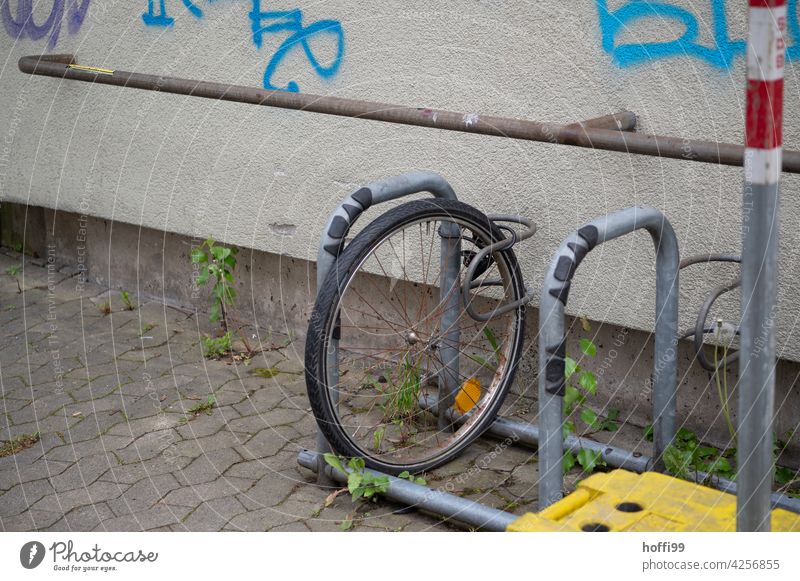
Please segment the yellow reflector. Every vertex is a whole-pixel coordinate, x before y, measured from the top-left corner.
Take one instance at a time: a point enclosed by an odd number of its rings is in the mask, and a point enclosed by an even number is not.
[[[475,378],[470,378],[464,382],[455,399],[455,408],[459,413],[464,414],[471,410],[475,406],[479,399],[481,394],[481,384],[479,380]]]

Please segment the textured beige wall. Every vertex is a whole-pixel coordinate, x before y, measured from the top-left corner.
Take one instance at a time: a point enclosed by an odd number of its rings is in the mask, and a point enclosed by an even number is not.
[[[46,51],[48,39],[13,38],[0,26],[0,199],[98,216],[194,236],[213,236],[227,242],[313,260],[317,237],[328,213],[345,193],[363,183],[412,169],[433,169],[449,179],[462,199],[487,211],[517,211],[533,217],[542,230],[522,247],[524,273],[537,286],[560,239],[589,218],[637,203],[660,207],[674,224],[684,253],[737,250],[740,246],[741,170],[405,127],[24,76],[15,67],[19,56]],[[344,56],[338,73],[328,80],[316,75],[300,49],[281,62],[274,82],[298,81],[301,91],[551,121],[573,121],[627,109],[639,114],[639,131],[736,142],[742,140],[743,59],[735,57],[729,70],[713,66],[694,53],[671,58],[656,58],[632,67],[620,67],[603,48],[596,1],[342,1],[263,1],[262,11],[301,8],[305,25],[324,19],[340,20],[345,36]],[[83,64],[260,86],[268,62],[287,33],[269,35],[260,49],[254,45],[248,15],[253,0],[195,0],[205,17],[194,18],[179,0],[164,0],[175,24],[167,28],[145,26],[141,18],[148,1],[92,1],[80,31],[70,35],[67,11],[54,52],[75,52]],[[653,250],[643,233],[600,247],[583,265],[572,290],[570,312],[649,330],[653,320]],[[793,248],[797,245],[798,177],[787,177],[783,187],[779,324],[783,356],[800,359],[796,333],[800,268]],[[706,290],[730,277],[731,267],[698,267],[682,280],[682,327],[688,326]],[[654,17],[637,21],[618,35],[616,44],[675,40],[685,32],[674,20]],[[785,144],[800,148],[798,66],[787,66]],[[669,1],[693,12],[700,31],[696,45],[713,46],[714,7],[725,2]],[[744,4],[729,1],[727,30],[733,40],[744,38]],[[335,38],[313,39],[313,52],[326,64],[335,53]],[[34,1],[36,22],[43,22],[55,0]],[[732,319],[739,310],[733,299],[723,309]],[[7,0],[13,16],[20,0]],[[631,3],[609,0],[613,10]]]

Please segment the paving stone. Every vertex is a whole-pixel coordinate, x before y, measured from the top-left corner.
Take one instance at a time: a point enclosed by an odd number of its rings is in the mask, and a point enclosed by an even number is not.
[[[224,529],[228,530],[255,531],[267,531],[277,526],[295,522],[301,518],[301,517],[287,513],[279,508],[265,508],[257,510],[252,510],[234,517],[229,522]],[[306,514],[306,518],[310,515]]]
[[[7,469],[13,471],[22,472],[24,468],[40,459],[45,450],[40,440],[32,446],[15,454],[0,459],[0,470]],[[15,437],[21,436],[23,432],[12,432],[8,439]]]
[[[521,464],[513,470],[511,481],[507,483],[505,487],[507,491],[517,497],[522,503],[535,501],[538,497],[538,462],[531,461],[530,463]]]
[[[176,504],[183,506],[196,507],[199,503],[229,496],[234,496],[249,491],[256,482],[251,479],[222,476],[209,483],[181,487],[169,493],[164,499],[164,503],[168,505]]]
[[[83,531],[92,530],[99,526],[105,521],[114,518],[114,515],[106,503],[100,502],[76,508],[72,510],[57,521],[43,529],[49,532],[60,532]]]
[[[223,497],[216,499],[203,502],[184,519],[183,523],[187,530],[192,531],[214,531],[221,530],[230,520],[238,515],[246,513],[247,509],[234,497]]]
[[[191,509],[187,507],[171,506],[165,506],[161,505],[136,513],[105,520],[92,530],[123,532],[150,531],[164,526],[181,524],[182,519],[188,515]]]
[[[291,438],[296,438],[300,436],[293,429],[287,430],[276,428],[264,428],[246,442],[244,445],[239,447],[240,452],[244,458],[250,459],[259,458],[267,458],[273,456],[287,445],[291,443]]]
[[[32,505],[45,496],[56,492],[48,479],[42,479],[18,484],[0,496],[0,518],[14,516],[24,512]]]
[[[243,444],[247,436],[240,435],[223,429],[211,436],[181,441],[175,444],[175,452],[180,455],[195,457],[226,448],[234,448]]]
[[[112,435],[125,436],[131,436],[138,438],[146,434],[159,431],[170,430],[179,426],[181,415],[176,413],[167,414],[163,413],[144,418],[129,420],[131,419],[120,418],[121,421],[111,426],[107,433]]]
[[[278,505],[284,501],[292,492],[297,490],[299,486],[307,484],[305,482],[296,480],[274,472],[271,469],[266,471],[267,475],[262,477],[256,484],[244,492],[238,495],[239,500],[249,509],[254,510],[267,507],[273,507]]]
[[[150,460],[165,453],[181,454],[175,448],[180,441],[177,432],[173,429],[167,429],[146,433],[138,437],[132,442],[123,448],[117,449],[116,455],[122,463],[126,463]]]
[[[259,459],[259,460],[242,461],[230,467],[225,473],[225,477],[232,477],[248,479],[256,481],[260,479],[265,474],[264,461]]]
[[[259,418],[264,422],[264,427],[279,427],[287,425],[291,425],[308,418],[310,413],[305,410],[295,409],[290,409],[279,407],[259,414]]]
[[[106,410],[102,411],[97,411],[76,417],[70,417],[74,422],[67,427],[59,429],[65,436],[66,441],[70,441],[77,444],[89,440],[94,439],[102,435],[107,435],[113,427],[125,423],[124,417],[120,414],[118,410]],[[129,433],[122,433],[110,434],[126,437],[131,437],[130,431]]]
[[[45,453],[45,457],[50,460],[57,460],[67,462],[74,462],[82,458],[101,453],[108,453],[123,448],[134,440],[130,437],[122,436],[103,435],[90,440],[79,443],[68,442],[59,446],[52,448]]]
[[[180,436],[184,439],[197,439],[213,435],[218,433],[224,429],[230,429],[231,422],[238,419],[238,415],[231,416],[231,411],[226,411],[216,408],[211,415],[204,414],[191,418],[187,423],[179,425],[177,429]]]
[[[326,515],[320,515],[319,517],[307,519],[303,522],[308,529],[313,532],[338,532],[342,531],[341,523],[346,520],[348,520],[349,514],[347,511],[341,511],[338,515],[333,511],[325,511]]]
[[[304,521],[299,521],[287,524],[274,527],[270,529],[269,528],[270,532],[310,532],[310,529]]]
[[[0,530],[7,532],[16,532],[39,531],[45,529],[62,518],[62,513],[34,510],[28,510],[20,514],[10,517],[6,517],[0,516]]]
[[[129,485],[100,481],[96,481],[87,487],[60,493],[55,493],[46,496],[30,507],[39,510],[45,510],[65,514],[77,507],[96,503],[118,497],[127,489]]]
[[[252,416],[276,408],[285,398],[286,394],[280,390],[269,386],[252,385],[257,382],[247,382],[251,385],[245,385],[233,392],[233,386],[239,382],[233,382],[224,388],[244,397],[240,402],[234,405],[235,409],[243,416]]]
[[[191,463],[192,458],[181,456],[172,456],[168,454],[162,454],[157,457],[146,462],[135,462],[131,464],[121,465],[113,467],[101,476],[100,480],[111,482],[117,482],[127,484],[133,484],[145,478],[150,478],[158,475],[177,472]]]
[[[7,389],[5,393],[0,392],[0,413],[8,414],[30,405],[32,400],[26,397],[22,393],[20,398],[11,397]],[[3,377],[4,383],[9,383]]]
[[[120,391],[121,387],[132,382],[132,380],[127,374],[111,374],[89,380],[84,386],[70,391],[70,395],[78,402],[102,398]]]
[[[56,492],[63,492],[78,489],[82,489],[93,483],[111,467],[118,463],[112,454],[101,453],[93,455],[84,457],[70,465],[68,468],[59,474],[51,477],[50,481]]]
[[[70,416],[79,412],[82,416],[87,417],[93,414],[97,414],[105,412],[111,412],[119,414],[126,414],[126,409],[136,401],[136,398],[129,396],[125,396],[119,392],[115,392],[103,397],[92,398],[88,400],[79,402],[71,402],[65,406],[65,413]]]
[[[42,459],[29,464],[23,465],[10,469],[0,471],[0,490],[7,490],[19,483],[24,482],[29,482],[46,478],[59,474],[68,468],[71,464],[64,462],[52,461]]]
[[[178,472],[176,476],[181,484],[186,485],[195,485],[210,482],[218,478],[233,465],[242,461],[241,456],[232,449],[225,449],[212,452],[199,457],[192,460],[190,464]]]
[[[108,501],[108,505],[116,516],[122,516],[143,511],[154,506],[172,491],[181,487],[174,475],[167,473],[143,479],[128,488],[118,497]]]
[[[16,425],[41,420],[61,410],[67,405],[73,402],[72,398],[65,393],[48,396],[38,397],[32,400],[28,405],[8,414],[12,425]]]
[[[274,508],[276,514],[271,525],[270,529],[277,526],[300,520],[304,521],[315,517],[318,513],[320,509],[320,503],[316,502],[308,502],[290,497]]]
[[[308,448],[302,445],[290,442],[278,453],[266,459],[271,469],[282,474],[291,475],[296,478],[304,480],[310,477],[312,473],[306,469],[298,466],[298,453],[302,450]],[[313,446],[313,438],[307,444]]]

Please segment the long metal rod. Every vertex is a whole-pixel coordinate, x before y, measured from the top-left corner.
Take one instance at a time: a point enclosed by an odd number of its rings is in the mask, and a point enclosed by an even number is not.
[[[574,125],[592,128],[607,129],[612,129],[622,131],[631,131],[635,130],[637,122],[637,118],[635,113],[628,111],[624,111],[617,113],[603,116],[582,121]]]
[[[489,507],[474,501],[467,500],[441,490],[433,489],[402,479],[370,470],[367,471],[374,475],[387,478],[389,483],[385,496],[391,500],[450,519],[454,519],[471,527],[486,531],[502,532],[519,517],[511,513]],[[348,476],[326,464],[318,454],[306,450],[299,452],[298,461],[300,465],[313,471],[320,469],[330,478],[341,483],[347,483]]]
[[[19,62],[19,69],[26,73],[110,85],[296,110],[477,134],[676,159],[742,167],[744,160],[744,147],[740,145],[634,133],[594,127],[589,123],[557,124],[478,114],[473,112],[463,113],[419,107],[412,107],[336,97],[268,90],[244,86],[75,65],[73,55],[23,56]],[[800,174],[800,151],[785,151],[783,157],[783,171]]]
[[[635,453],[625,449],[570,434],[565,437],[563,444],[565,451],[570,451],[577,454],[582,448],[598,452],[606,463],[611,467],[624,469],[640,473],[654,469],[654,460],[650,455]],[[502,440],[510,439],[517,444],[534,449],[538,448],[540,431],[537,425],[518,421],[502,417],[498,417],[484,434]],[[737,494],[737,483],[719,476],[699,471],[690,471],[686,479],[733,495]],[[773,492],[771,496],[771,507],[780,508],[800,514],[800,498],[794,498],[778,492]],[[432,413],[438,413],[437,401],[429,395],[422,395],[419,401],[421,408]],[[461,416],[450,409],[448,413],[452,422],[458,425],[464,421],[465,416]]]
[[[605,444],[586,438],[580,437],[570,434],[563,441],[564,450],[577,453],[582,449],[597,451],[609,466],[639,472],[651,470],[653,466],[653,460],[651,456],[635,453],[618,447]],[[538,447],[541,432],[538,426],[534,424],[520,422],[501,417],[497,417],[487,430],[485,434],[500,439],[511,438],[514,442],[534,449]],[[438,403],[434,398],[424,393],[419,399],[420,408],[435,414],[440,413]],[[465,421],[466,416],[458,415],[452,408],[447,410],[448,422],[459,425]]]
[[[773,452],[772,448],[776,357],[775,338],[777,263],[779,168],[781,164],[784,43],[783,35],[787,13],[786,0],[750,1],[747,65],[746,157],[743,202],[743,235],[741,300],[742,304],[741,342],[739,372],[738,459],[737,531],[769,531],[771,527],[770,496],[773,480]]]
[[[656,318],[653,384],[653,454],[656,469],[663,468],[663,453],[675,436],[677,405],[677,361],[679,253],[677,239],[669,222],[657,209],[645,207],[633,207],[599,218],[577,230],[564,241],[555,255],[547,272],[542,289],[539,313],[539,412],[541,441],[539,447],[539,510],[543,509],[563,498],[563,400],[565,392],[565,371],[566,343],[564,313],[572,279],[582,260],[598,245],[640,229],[646,229],[650,234],[656,249]]]
[[[440,336],[442,340],[439,350],[443,368],[439,372],[438,389],[440,412],[452,406],[460,386],[459,361],[461,353],[459,349],[461,335],[459,322],[461,299],[459,292],[461,259],[461,230],[457,223],[441,223],[439,230],[441,248],[440,257],[440,304],[443,310],[440,326]],[[445,413],[440,413],[438,423],[440,429],[449,430],[451,425]]]

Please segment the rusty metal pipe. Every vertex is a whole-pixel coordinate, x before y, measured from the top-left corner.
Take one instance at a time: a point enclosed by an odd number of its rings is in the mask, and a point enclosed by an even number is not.
[[[576,123],[566,125],[425,108],[418,108],[336,97],[268,90],[244,86],[89,67],[75,64],[73,55],[22,56],[18,64],[22,72],[38,75],[214,99],[431,128],[612,151],[742,167],[744,158],[744,147],[739,145],[633,133],[610,129],[603,129]],[[783,172],[800,173],[800,151],[783,151]]]
[[[582,121],[572,125],[582,126],[588,128],[609,129],[621,131],[635,131],[637,120],[636,114],[630,111],[622,111],[620,112]]]

